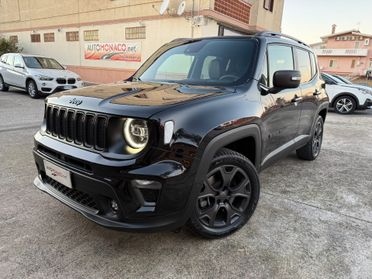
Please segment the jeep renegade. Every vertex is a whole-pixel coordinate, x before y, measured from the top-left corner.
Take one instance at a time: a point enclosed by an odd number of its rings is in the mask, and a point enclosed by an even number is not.
[[[251,218],[259,199],[260,185],[258,172],[280,158],[295,150],[300,159],[313,160],[318,157],[321,149],[324,123],[329,102],[313,51],[305,44],[291,37],[276,33],[264,32],[251,36],[190,39],[177,39],[160,48],[127,81],[72,90],[50,96],[45,100],[45,117],[41,128],[35,136],[34,155],[38,173],[34,182],[36,186],[96,223],[109,228],[131,231],[154,231],[179,228],[185,224],[201,236],[212,238],[226,236],[240,228]]]

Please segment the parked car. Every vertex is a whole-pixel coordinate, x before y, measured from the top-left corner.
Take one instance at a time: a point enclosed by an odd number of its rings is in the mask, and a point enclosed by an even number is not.
[[[330,99],[330,106],[335,109],[336,112],[342,114],[349,114],[353,113],[356,109],[361,110],[368,109],[372,104],[372,88],[366,86],[354,84],[349,84],[338,78],[326,73],[322,73],[321,75],[326,84],[326,90],[328,95]]]
[[[348,79],[342,76],[338,75],[331,74],[333,75],[330,76],[332,76],[343,83],[344,84],[352,85],[353,86],[359,88],[364,88],[370,90],[372,90],[372,87],[368,86],[367,84],[363,84],[355,83],[352,82]]]
[[[81,79],[77,74],[65,69],[62,65],[52,58],[40,56],[12,53],[8,53],[0,56],[0,91],[8,91],[9,86],[25,89],[32,98],[37,98],[43,95],[48,95],[57,92],[82,87],[82,83]]]
[[[251,217],[259,200],[260,184],[258,172],[292,151],[296,151],[299,158],[306,160],[316,160],[321,150],[324,125],[329,104],[313,50],[302,42],[279,33],[264,32],[253,36],[179,39],[165,45],[151,56],[128,81],[85,88],[55,94],[47,98],[44,123],[35,136],[34,156],[38,172],[34,185],[82,214],[89,219],[106,227],[131,231],[154,231],[178,228],[186,224],[195,232],[205,237],[212,238],[225,236],[242,227]]]

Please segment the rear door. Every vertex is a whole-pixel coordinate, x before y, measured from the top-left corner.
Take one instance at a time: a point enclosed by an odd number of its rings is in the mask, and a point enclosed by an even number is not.
[[[270,94],[261,97],[266,111],[263,117],[263,131],[262,131],[264,143],[263,149],[264,163],[271,159],[294,144],[294,140],[298,135],[299,122],[301,111],[299,105],[301,101],[301,88],[297,88],[293,89],[284,89],[274,94]],[[276,71],[283,70],[295,70],[295,64],[292,46],[281,44],[270,44],[267,49],[267,74],[266,83],[269,88],[273,87],[273,76]]]
[[[13,64],[14,56],[13,54],[7,54],[7,56],[5,60],[4,58],[4,63],[2,64],[4,68],[4,70],[2,70],[2,75],[5,83],[10,84],[11,84],[12,76],[11,78],[11,73],[10,71]]]
[[[296,69],[301,72],[301,95],[302,99],[301,104],[301,116],[299,126],[299,135],[309,135],[319,106],[319,96],[324,89],[322,89],[322,81],[318,77],[318,69],[316,64],[316,60],[314,54],[305,49],[295,47],[296,65]]]
[[[12,84],[19,87],[25,87],[26,79],[26,72],[24,62],[22,56],[17,54],[14,57],[13,67],[11,73]]]

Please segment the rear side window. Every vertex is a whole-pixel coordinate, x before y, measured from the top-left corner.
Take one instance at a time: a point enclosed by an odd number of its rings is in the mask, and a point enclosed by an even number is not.
[[[269,45],[268,48],[268,58],[269,74],[268,79],[269,87],[273,87],[273,76],[276,71],[285,70],[294,70],[294,64],[292,48],[288,46],[280,45]]]
[[[298,67],[298,69],[301,73],[301,83],[305,83],[310,81],[312,78],[312,68],[310,58],[310,53],[307,51],[300,49],[296,48]]]
[[[1,56],[1,62],[6,64],[7,59],[8,55],[7,54],[3,54],[5,55]]]
[[[15,55],[9,54],[6,62],[7,64],[13,66],[14,56]]]
[[[318,69],[315,56],[313,53],[310,53],[311,64],[312,72],[312,77],[314,77],[317,73],[317,67]]]

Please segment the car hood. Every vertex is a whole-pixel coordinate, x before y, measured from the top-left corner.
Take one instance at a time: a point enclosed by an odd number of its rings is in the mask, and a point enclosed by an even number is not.
[[[367,86],[367,85],[351,84],[342,84],[342,86],[346,86],[344,87],[359,89],[371,91],[369,92],[372,93],[372,87]]]
[[[147,118],[154,114],[169,108],[186,102],[190,102],[206,98],[215,97],[233,92],[232,88],[226,88],[207,86],[196,86],[176,84],[166,84],[135,82],[118,82],[120,83],[106,84],[82,88],[61,92],[48,97],[47,101],[48,103],[86,110],[95,111],[104,113],[121,115],[144,118]]]
[[[28,69],[28,72],[32,75],[42,75],[54,78],[59,78],[57,77],[66,78],[77,78],[78,76],[77,74],[68,70],[49,69]]]

